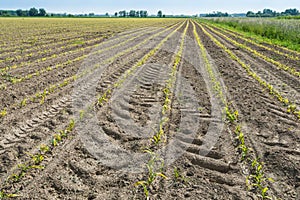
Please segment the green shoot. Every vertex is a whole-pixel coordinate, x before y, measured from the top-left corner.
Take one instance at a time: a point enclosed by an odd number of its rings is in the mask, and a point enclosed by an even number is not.
[[[3,117],[7,115],[7,113],[6,109],[3,109],[0,113],[0,118]]]

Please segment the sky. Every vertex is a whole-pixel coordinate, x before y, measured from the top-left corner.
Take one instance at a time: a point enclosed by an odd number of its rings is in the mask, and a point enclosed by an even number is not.
[[[0,9],[9,9],[14,10],[19,9],[28,9],[32,7],[41,8],[45,8],[48,13],[68,13],[75,14],[88,13],[92,12],[98,14],[103,14],[107,12],[112,14],[121,10],[146,10],[151,14],[157,14],[158,10],[162,10],[164,14],[186,14],[191,15],[203,13],[210,13],[214,11],[219,11],[231,13],[245,13],[250,10],[256,12],[265,8],[267,8],[278,11],[283,11],[289,8],[295,8],[300,9],[300,0],[224,0],[0,0]]]

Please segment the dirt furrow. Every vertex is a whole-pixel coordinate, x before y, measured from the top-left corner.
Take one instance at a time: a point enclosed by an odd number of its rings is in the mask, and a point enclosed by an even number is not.
[[[243,60],[246,64],[250,65],[251,69],[259,75],[264,80],[274,86],[274,88],[278,91],[285,97],[286,97],[298,107],[300,106],[300,80],[286,72],[281,70],[269,63],[259,58],[253,58],[252,54],[237,47],[220,36],[219,36],[211,32],[209,33],[211,34],[224,44],[230,49],[234,49],[235,54]]]
[[[281,115],[275,114],[274,109],[282,110],[282,105],[267,92],[260,89],[261,87],[257,82],[250,78],[240,65],[234,61],[231,60],[226,53],[213,43],[208,36],[198,29],[199,34],[203,39],[206,49],[218,67],[219,70],[228,89],[229,96],[228,101],[234,101],[239,109],[241,118],[241,123],[245,124],[246,130],[244,130],[246,139],[251,142],[251,146],[257,154],[265,164],[267,175],[274,179],[275,181],[272,185],[272,189],[277,197],[287,199],[297,199],[295,195],[299,189],[298,180],[290,177],[300,173],[299,166],[290,164],[294,161],[289,156],[288,151],[275,151],[275,146],[280,146],[284,144],[288,145],[290,150],[298,149],[299,137],[299,122],[290,114]],[[274,140],[274,143],[267,143]],[[272,154],[272,159],[268,156]],[[287,120],[291,123],[286,123]]]

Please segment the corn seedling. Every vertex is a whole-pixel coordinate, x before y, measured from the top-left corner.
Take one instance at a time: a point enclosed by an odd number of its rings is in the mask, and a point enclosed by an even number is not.
[[[44,159],[44,156],[41,154],[35,154],[37,155],[32,155],[32,159],[35,165],[39,165]]]
[[[0,113],[0,117],[4,117],[8,114],[7,113],[6,109],[3,109]]]
[[[267,195],[268,187],[266,187],[262,186],[266,183],[266,181],[274,182],[275,181],[271,178],[266,178],[263,171],[263,163],[258,160],[259,159],[254,159],[251,164],[251,174],[248,176],[246,181],[248,186],[248,189],[258,189],[261,193],[261,197],[264,199],[272,199],[268,196]]]
[[[174,181],[177,182],[181,182],[186,183],[188,180],[180,171],[176,166],[174,169]]]
[[[136,182],[135,185],[136,186],[142,186],[144,191],[144,193],[147,199],[149,198],[149,191],[150,187],[155,180],[159,177],[161,177],[165,179],[167,178],[162,172],[164,165],[163,159],[159,158],[155,153],[149,150],[144,151],[150,155],[150,159],[147,164],[148,174],[148,176],[146,180]],[[158,165],[159,167],[156,166]]]
[[[26,105],[27,99],[26,98],[22,100],[20,104],[21,107],[25,107]]]
[[[79,112],[79,116],[80,120],[83,120],[85,112],[84,110],[80,110]]]
[[[49,146],[45,145],[46,144],[42,144],[41,146],[40,144],[40,150],[42,153],[46,153],[49,152]]]
[[[235,122],[238,118],[238,111],[237,110],[233,113],[231,113],[228,107],[225,107],[226,116],[228,120],[232,123]]]
[[[290,105],[289,104],[287,111],[289,113],[294,113],[296,110],[296,105],[294,104]]]
[[[10,193],[7,193],[2,190],[0,192],[0,199],[5,199],[10,198],[19,197],[19,195]]]

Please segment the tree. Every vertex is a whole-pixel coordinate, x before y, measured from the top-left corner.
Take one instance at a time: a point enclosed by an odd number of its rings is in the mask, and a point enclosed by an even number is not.
[[[115,12],[114,16],[115,15],[116,18],[118,16],[118,12]]]
[[[299,15],[299,11],[295,8],[296,9],[286,9],[284,13],[286,15]]]
[[[262,15],[264,17],[271,17],[275,16],[276,12],[274,12],[270,9],[264,9]]]
[[[250,11],[248,11],[246,15],[248,17],[255,17],[256,16],[254,12]]]
[[[163,11],[159,10],[157,16],[158,17],[162,18],[160,17],[162,17],[162,12]]]
[[[42,8],[40,8],[39,11],[38,15],[41,16],[45,16],[46,14],[46,10]]]
[[[140,17],[147,17],[148,15],[147,11],[140,11]]]
[[[109,17],[109,13],[106,13],[105,16],[108,17]]]
[[[38,16],[38,10],[35,8],[31,8],[29,11],[29,16]]]
[[[125,10],[123,11],[119,11],[119,17],[126,17],[126,11]]]
[[[130,10],[129,15],[129,17],[135,17],[136,15],[136,11],[134,10]]]
[[[23,16],[23,11],[20,9],[16,10],[17,17],[18,16]]]

